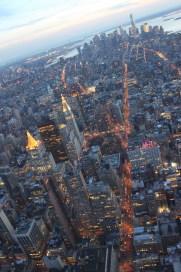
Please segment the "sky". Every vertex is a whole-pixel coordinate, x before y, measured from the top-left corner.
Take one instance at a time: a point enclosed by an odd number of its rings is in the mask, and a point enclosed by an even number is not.
[[[0,0],[0,64],[39,52],[61,45],[69,41],[81,38],[93,33],[127,22],[129,13],[133,13],[136,18],[139,18],[149,14],[155,13],[181,4],[181,0],[103,0]]]

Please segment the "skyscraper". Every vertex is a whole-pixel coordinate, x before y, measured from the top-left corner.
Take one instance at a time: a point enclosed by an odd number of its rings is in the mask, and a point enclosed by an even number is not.
[[[24,252],[33,259],[39,258],[41,257],[45,246],[45,242],[43,234],[39,228],[35,220],[34,219],[31,221],[26,221],[19,226],[16,231],[16,236],[19,243]]]
[[[67,195],[63,194],[65,190],[65,189],[61,173],[58,173],[59,178],[59,180],[57,176],[45,179],[44,180],[44,185],[48,193],[49,198],[54,208],[57,219],[60,225],[61,231],[62,229],[62,234],[64,241],[68,247],[70,246],[74,246],[75,244],[75,240],[76,240],[74,231],[65,209],[65,203],[63,203],[67,200],[63,197]]]
[[[6,214],[2,208],[0,208],[0,237],[6,240],[11,241],[16,241],[15,229],[14,228],[8,218]]]
[[[75,135],[76,135],[78,141],[80,145],[81,146],[83,142],[83,137],[81,133],[80,132],[78,127],[73,113],[68,103],[67,102],[66,98],[63,95],[61,98],[62,109],[66,123],[69,129],[73,130]]]
[[[59,130],[61,135],[62,135],[65,147],[66,147],[67,154],[70,161],[73,162],[80,159],[80,156],[82,151],[82,147],[76,135],[74,130],[68,125],[64,123],[63,123],[59,125]]]
[[[94,231],[95,235],[99,236],[100,234],[112,232],[118,232],[118,220],[117,220],[120,216],[120,211],[117,200],[114,193],[112,191],[109,186],[110,185],[105,185],[104,182],[100,181],[101,182],[93,183],[89,184],[88,187],[89,196],[93,214],[95,216],[95,220]]]
[[[53,120],[49,120],[42,122],[42,124],[38,127],[42,139],[45,145],[47,151],[51,153],[56,163],[59,163],[68,160],[68,159],[63,141],[63,137],[60,134],[59,130],[57,126]]]
[[[131,37],[136,38],[139,34],[138,28],[136,26],[134,21],[133,16],[134,15],[130,14],[130,18],[131,26],[129,29],[129,33]]]
[[[28,152],[29,156],[27,163],[28,163],[29,169],[31,172],[38,176],[40,176],[45,175],[55,167],[55,162],[53,158],[51,153],[46,152],[43,143],[38,140],[36,140],[28,131],[27,134],[27,143],[26,148]]]
[[[78,232],[79,236],[84,237],[91,237],[91,226],[93,223],[92,212],[90,204],[88,191],[87,189],[87,185],[81,171],[78,167],[73,166],[71,163],[67,162],[65,164],[65,170],[63,178],[69,195],[69,200],[67,199],[69,204],[68,208],[70,217],[70,219],[73,225]]]

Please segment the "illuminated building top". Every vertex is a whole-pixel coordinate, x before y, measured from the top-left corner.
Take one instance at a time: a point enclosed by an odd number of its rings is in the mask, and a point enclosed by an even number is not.
[[[35,139],[29,132],[28,130],[26,134],[27,134],[27,144],[26,149],[29,150],[34,150],[38,148],[39,146],[39,141],[35,140]]]
[[[64,96],[62,95],[61,97],[63,109],[63,112],[67,112],[69,110],[70,112],[70,108]]]

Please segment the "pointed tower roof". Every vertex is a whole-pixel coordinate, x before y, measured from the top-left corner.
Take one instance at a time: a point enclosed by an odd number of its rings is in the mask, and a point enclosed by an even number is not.
[[[33,150],[38,148],[39,146],[39,141],[35,140],[35,138],[31,135],[29,131],[26,132],[27,136],[27,144],[26,149],[29,150]]]
[[[67,112],[69,110],[70,112],[70,108],[65,97],[62,95],[61,96],[61,100],[63,108],[63,112]]]

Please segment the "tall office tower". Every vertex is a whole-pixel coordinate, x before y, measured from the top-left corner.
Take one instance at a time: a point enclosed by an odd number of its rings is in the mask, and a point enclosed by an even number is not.
[[[62,135],[65,147],[66,147],[66,149],[69,160],[73,162],[80,159],[80,156],[82,151],[82,147],[76,135],[74,130],[67,125],[63,123],[59,125],[59,129],[60,135]]]
[[[69,204],[67,207],[69,211],[70,219],[73,225],[78,231],[78,235],[81,237],[91,237],[91,230],[93,222],[91,221],[93,220],[92,216],[92,212],[89,200],[89,196],[86,183],[81,171],[80,171],[79,167],[74,167],[70,162],[66,162],[65,165],[65,170],[63,178],[69,195],[69,199],[67,199],[68,204]]]
[[[16,237],[15,230],[13,226],[7,216],[4,210],[2,209],[4,208],[0,208],[0,236],[3,241],[5,242],[9,241],[8,242],[16,241]]]
[[[16,238],[14,226],[15,226],[16,217],[17,215],[15,209],[15,205],[14,201],[10,198],[10,196],[7,191],[5,187],[5,185],[1,179],[0,183],[1,181],[2,186],[0,189],[0,236],[1,242],[2,240],[4,244],[9,244],[16,242]]]
[[[45,142],[45,146],[48,150],[52,151],[53,156],[57,164],[60,161],[66,161],[68,156],[68,160],[74,161],[80,158],[81,148],[82,150],[83,138],[81,133],[80,133],[73,114],[69,106],[64,98],[60,100],[54,97],[54,101],[51,106],[52,106],[52,110],[48,118],[49,120],[47,124],[43,123],[43,127],[39,126],[39,130],[44,142]],[[62,100],[64,101],[62,104]],[[59,139],[60,141],[58,145]]]
[[[81,147],[83,143],[83,136],[80,132],[76,122],[75,119],[74,115],[68,103],[67,102],[66,98],[63,95],[61,98],[61,103],[62,109],[67,126],[71,131],[72,129],[74,133],[77,138],[77,139],[79,143]]]
[[[81,260],[80,263],[81,271],[92,272],[103,272],[101,271],[110,272],[114,272],[118,271],[118,260],[116,250],[111,246],[104,246],[100,247],[96,246],[92,246],[88,247],[82,247],[78,253],[78,259]]]
[[[138,29],[135,24],[133,17],[133,16],[134,15],[130,14],[131,27],[129,29],[129,33],[131,37],[136,38],[137,37],[139,33]]]
[[[67,247],[71,247],[75,245],[76,235],[73,229],[73,227],[68,216],[69,213],[70,215],[70,209],[68,212],[66,209],[66,205],[68,205],[69,201],[69,196],[67,190],[66,192],[66,188],[62,174],[63,168],[58,170],[60,171],[55,171],[53,176],[49,178],[44,179],[44,185],[48,193],[49,199],[53,206],[55,211],[56,217],[60,225],[62,236],[65,243]]]
[[[91,209],[89,201],[89,196],[87,190],[87,186],[85,182],[84,178],[78,166],[73,166],[70,162],[66,162],[60,166],[57,166],[62,169],[58,169],[54,172],[53,179],[51,182],[51,186],[54,187],[54,192],[56,192],[57,201],[59,202],[59,209],[61,206],[65,218],[70,228],[74,234],[74,236],[83,237],[91,237],[92,216]],[[65,235],[70,236],[68,233]]]
[[[61,173],[54,163],[53,157],[49,154],[47,152],[46,153],[44,148],[40,142],[35,140],[32,135],[28,132],[27,135],[27,149],[30,155],[29,161],[28,161],[30,168],[30,169],[37,178],[39,177],[42,179],[43,177],[43,182],[44,186],[48,193],[49,198],[54,208],[56,216],[61,226],[66,238],[65,238],[68,242],[69,244],[73,245],[75,244],[75,240],[74,235],[72,231],[71,226],[66,214],[65,215],[63,199],[61,194],[57,187],[57,179],[52,175],[55,175],[57,170],[59,175],[61,175]]]
[[[89,197],[93,213],[94,217],[95,215],[96,222],[94,226],[95,236],[98,236],[105,233],[115,232],[119,232],[119,225],[120,211],[117,200],[109,185],[105,185],[102,181],[95,183],[90,183],[88,186]]]
[[[79,128],[85,128],[86,124],[85,126],[86,121],[84,116],[84,112],[81,100],[81,96],[79,94],[75,96],[71,96],[67,98],[68,102],[69,105],[73,112]]]
[[[16,232],[16,236],[19,244],[24,252],[33,259],[37,259],[41,258],[45,247],[46,241],[44,235],[41,231],[38,225],[34,219],[33,220],[29,220],[24,222],[17,228]]]
[[[130,19],[132,28],[136,28],[135,23],[133,18],[133,14],[130,14]]]
[[[45,145],[47,151],[51,153],[56,163],[61,163],[59,162],[67,161],[68,159],[64,145],[63,141],[63,137],[60,135],[59,130],[57,126],[54,121],[50,120],[49,120],[42,122],[42,124],[38,127],[42,139]]]
[[[51,112],[48,113],[48,118],[54,122],[57,126],[60,124],[65,122],[65,119],[63,113],[62,106],[60,98],[60,95],[57,95],[57,97],[55,93],[55,96],[53,92],[52,96],[52,100],[53,102],[51,104]]]
[[[80,159],[80,155],[82,151],[83,140],[83,136],[78,127],[73,113],[70,107],[65,98],[62,95],[61,99],[61,103],[57,103],[57,102],[53,104],[53,110],[51,114],[49,114],[50,119],[55,123],[58,128],[58,133],[62,138],[69,160],[74,161],[78,160]]]
[[[144,23],[141,27],[142,34],[143,33],[149,33],[150,31],[150,27],[148,23]]]
[[[44,146],[39,140],[35,140],[35,139],[28,131],[27,134],[27,143],[26,148],[29,154],[29,155],[28,163],[30,171],[36,175],[36,176],[40,176],[45,175],[54,168],[55,168],[55,163],[51,153],[46,152]]]

